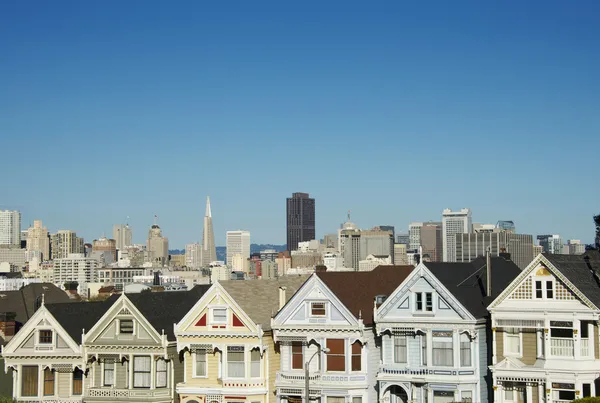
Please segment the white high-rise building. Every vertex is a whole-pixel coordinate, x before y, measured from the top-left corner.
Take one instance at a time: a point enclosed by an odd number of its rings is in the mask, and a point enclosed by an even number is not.
[[[74,281],[78,282],[79,292],[83,294],[87,294],[87,284],[93,282],[97,282],[98,278],[98,274],[97,270],[101,267],[101,263],[98,259],[84,256],[84,254],[70,254],[65,258],[59,258],[54,260],[53,275],[55,284],[61,285],[69,281]]]
[[[0,210],[0,245],[7,245],[21,248],[21,214],[19,211],[5,210]]]
[[[233,255],[240,255],[246,259],[250,257],[250,231],[238,230],[236,231],[227,231],[226,236],[226,254],[226,263],[229,267],[233,267]]]
[[[202,248],[200,243],[195,243],[191,244],[185,244],[185,262],[187,269],[199,269],[202,265]]]
[[[50,239],[48,231],[43,225],[41,220],[35,220],[34,225],[27,230],[26,246],[27,252],[32,252],[36,251],[41,253],[41,260],[50,260]]]
[[[423,226],[423,222],[414,222],[409,225],[409,242],[408,249],[413,250],[418,250],[421,245],[421,230]]]
[[[120,251],[124,250],[125,247],[133,245],[132,238],[132,231],[128,224],[122,225],[124,224],[114,224],[113,227],[113,238],[116,242],[116,248]]]
[[[472,224],[471,211],[469,208],[465,208],[458,211],[453,211],[449,209],[444,209],[443,212],[442,228],[443,242],[443,262],[456,262],[456,234],[463,233],[468,233],[472,232]]]

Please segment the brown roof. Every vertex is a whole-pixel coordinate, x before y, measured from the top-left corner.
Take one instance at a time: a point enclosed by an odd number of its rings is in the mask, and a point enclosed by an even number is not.
[[[374,300],[377,295],[384,295],[389,296],[407,277],[414,270],[414,266],[381,265],[371,271],[359,272],[324,272],[316,273],[319,277],[351,312],[358,318],[360,313],[365,325],[369,326],[373,324],[373,316]]]

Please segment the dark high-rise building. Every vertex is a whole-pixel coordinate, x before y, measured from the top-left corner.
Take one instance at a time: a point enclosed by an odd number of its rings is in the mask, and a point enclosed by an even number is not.
[[[309,241],[315,239],[315,199],[309,197],[309,193],[293,193],[292,197],[287,199],[287,251],[297,250],[299,242]]]

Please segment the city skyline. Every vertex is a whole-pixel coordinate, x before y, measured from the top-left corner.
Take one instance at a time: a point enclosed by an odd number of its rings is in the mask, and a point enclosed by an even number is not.
[[[597,171],[596,144],[600,101],[598,1],[581,0],[576,7],[563,1],[450,2],[419,3],[389,2],[375,7],[353,2],[300,3],[256,2],[231,6],[217,2],[189,2],[160,7],[154,2],[141,7],[129,2],[116,6],[110,2],[7,2],[1,5],[3,62],[0,66],[0,125],[4,164],[19,171],[2,176],[0,208],[22,211],[22,229],[40,218],[51,232],[70,228],[88,240],[95,239],[129,216],[135,242],[141,243],[155,216],[174,247],[201,241],[202,201],[209,193],[214,207],[216,245],[224,245],[226,230],[248,228],[255,242],[285,243],[285,197],[300,189],[317,199],[317,237],[336,230],[349,209],[360,228],[392,223],[400,232],[412,221],[441,220],[441,209],[471,207],[474,222],[516,221],[520,233],[537,234],[551,233],[592,243],[592,216],[599,213],[600,190],[587,176]],[[40,180],[40,167],[49,167],[57,174],[50,180]],[[561,185],[577,190],[577,197],[560,189]],[[374,189],[385,189],[385,197],[373,195]],[[23,162],[35,155],[35,164]]]

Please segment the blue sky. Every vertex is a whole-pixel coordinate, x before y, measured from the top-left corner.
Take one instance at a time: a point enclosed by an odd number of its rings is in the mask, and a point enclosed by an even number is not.
[[[402,231],[411,221],[440,220],[443,208],[472,207],[474,222],[514,219],[519,233],[551,233],[592,242],[592,215],[600,212],[597,156],[600,121],[600,25],[596,24],[600,9],[598,1],[429,1],[425,2],[281,1],[72,1],[0,2],[0,138],[3,172],[0,178],[0,207],[22,210],[24,228],[34,219],[42,219],[51,231],[72,228],[89,240],[111,232],[112,225],[130,216],[135,241],[143,242],[155,215],[173,247],[200,240],[206,195],[211,197],[217,244],[224,244],[226,230],[250,229],[253,242],[285,243],[285,198],[295,191],[308,192],[317,199],[317,235],[336,231],[349,209],[359,227],[390,224]]]

